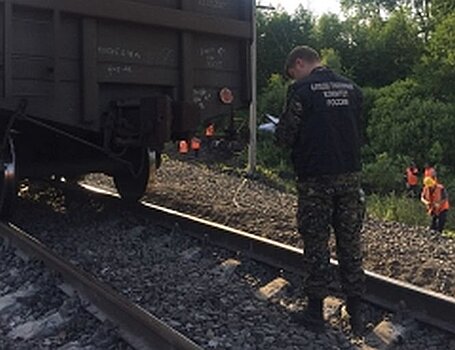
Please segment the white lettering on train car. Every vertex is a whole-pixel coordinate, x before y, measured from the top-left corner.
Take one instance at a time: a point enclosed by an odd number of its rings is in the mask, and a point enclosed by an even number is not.
[[[103,55],[105,55],[117,57],[124,57],[133,59],[140,60],[142,59],[142,55],[139,51],[121,47],[100,47],[102,46],[98,47],[98,54]]]
[[[132,66],[128,65],[122,65],[114,66],[112,65],[107,67],[107,71],[110,76],[117,75],[122,73],[126,73],[130,74],[133,73],[133,69]]]
[[[203,48],[200,48],[200,56],[203,57],[204,61],[208,68],[217,69],[222,68],[224,64],[224,58],[226,51],[227,50],[223,47],[207,47]]]

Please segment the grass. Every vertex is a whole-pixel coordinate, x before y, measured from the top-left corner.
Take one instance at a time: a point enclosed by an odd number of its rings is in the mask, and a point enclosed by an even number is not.
[[[425,209],[418,199],[409,198],[399,194],[392,193],[388,195],[378,195],[374,194],[369,196],[367,206],[367,212],[374,217],[388,221],[394,221],[416,226],[428,226],[430,222],[430,218],[427,214]],[[451,210],[449,213],[446,225],[446,229],[444,232],[444,237],[455,239],[455,217]]]
[[[443,237],[450,239],[455,239],[455,231],[451,230],[444,230],[443,235]]]

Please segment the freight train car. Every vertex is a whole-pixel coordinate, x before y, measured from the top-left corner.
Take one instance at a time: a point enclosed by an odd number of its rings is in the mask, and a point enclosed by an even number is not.
[[[157,164],[165,142],[189,137],[205,119],[229,113],[234,109],[246,106],[250,100],[249,69],[250,47],[252,36],[252,1],[248,0],[0,0],[0,152],[4,170],[0,175],[0,201],[3,214],[8,213],[18,180],[26,178],[45,178],[53,175],[73,178],[92,172],[102,172],[113,176],[119,193],[128,200],[136,200],[143,195],[148,181],[151,153],[156,154]]]

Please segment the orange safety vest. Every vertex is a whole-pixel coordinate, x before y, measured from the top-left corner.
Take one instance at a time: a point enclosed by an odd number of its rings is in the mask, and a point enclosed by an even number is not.
[[[185,140],[181,140],[179,143],[179,153],[183,154],[187,154],[189,151],[189,146],[187,141]]]
[[[201,147],[201,140],[199,138],[193,137],[191,141],[191,147],[193,151],[199,151]]]
[[[418,175],[418,169],[414,167],[408,167],[406,170],[407,179],[407,183],[412,186],[414,186],[418,184],[418,178],[417,173]]]
[[[214,124],[211,124],[206,128],[205,132],[205,136],[208,137],[213,137],[215,133],[215,128]]]
[[[448,197],[444,198],[443,197],[445,190],[444,186],[438,183],[434,189],[428,187],[424,187],[422,194],[422,198],[429,202],[428,207],[428,213],[431,215],[438,215],[450,208]]]

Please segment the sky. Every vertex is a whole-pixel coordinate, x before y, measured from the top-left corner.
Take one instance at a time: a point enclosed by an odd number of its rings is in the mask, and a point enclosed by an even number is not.
[[[327,12],[338,13],[340,12],[340,7],[339,0],[286,0],[282,1],[276,0],[262,0],[259,2],[263,5],[267,5],[278,6],[279,4],[287,10],[287,11],[292,13],[297,7],[301,2],[304,7],[312,12],[318,16],[322,14]]]

